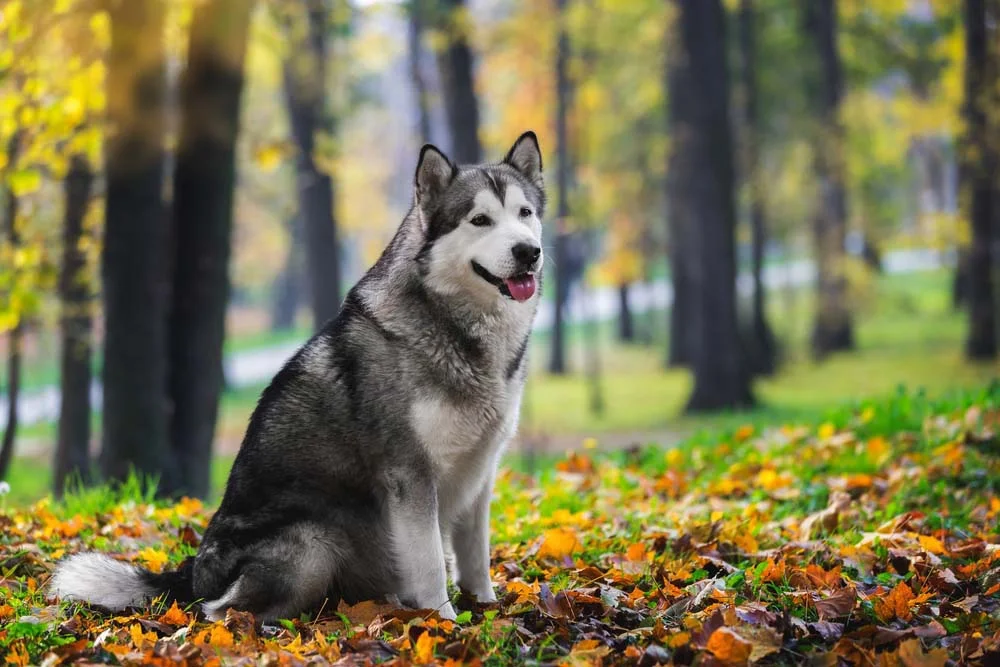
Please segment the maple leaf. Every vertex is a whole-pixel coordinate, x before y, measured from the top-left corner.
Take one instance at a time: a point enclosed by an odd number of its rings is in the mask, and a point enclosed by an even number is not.
[[[182,626],[187,625],[190,621],[189,616],[182,610],[179,607],[175,599],[169,609],[157,619],[161,623],[177,626]]]
[[[912,616],[909,606],[910,601],[914,600],[915,595],[906,582],[901,582],[886,595],[874,597],[874,611],[882,622],[888,622],[898,618],[902,620],[909,620]]]

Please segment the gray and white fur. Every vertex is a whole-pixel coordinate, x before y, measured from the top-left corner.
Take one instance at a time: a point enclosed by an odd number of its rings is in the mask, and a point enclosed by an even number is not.
[[[392,597],[417,608],[436,609],[444,618],[455,618],[447,588],[446,551],[458,586],[484,602],[496,600],[489,573],[489,506],[498,458],[515,431],[526,371],[525,351],[538,304],[542,265],[541,222],[545,205],[541,155],[535,134],[527,131],[499,163],[458,167],[433,145],[423,147],[416,172],[414,204],[379,260],[348,294],[337,317],[308,341],[287,363],[261,395],[229,478],[221,505],[208,526],[198,553],[177,570],[158,575],[103,554],[81,553],[61,561],[50,583],[51,594],[116,610],[162,596],[186,602],[200,601],[207,617],[221,619],[229,607],[253,612],[261,622],[296,616],[326,604]]]

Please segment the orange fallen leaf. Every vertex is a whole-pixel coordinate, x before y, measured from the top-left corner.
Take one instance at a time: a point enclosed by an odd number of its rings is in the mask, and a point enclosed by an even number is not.
[[[746,663],[749,659],[753,649],[753,645],[730,628],[722,627],[714,631],[708,640],[706,648],[718,659],[727,664],[737,665]]]
[[[909,602],[915,598],[912,590],[905,582],[901,582],[887,594],[882,596],[876,596],[874,602],[874,610],[877,616],[884,622],[888,622],[898,618],[902,620],[909,620],[912,616],[909,607]]]
[[[645,560],[647,552],[646,547],[643,543],[634,543],[628,547],[626,554],[626,558],[631,561],[641,561]]]
[[[434,662],[435,649],[438,643],[442,642],[443,638],[433,636],[428,632],[423,632],[417,640],[413,650],[412,656],[414,661],[419,664],[425,664]]]
[[[555,528],[547,530],[543,535],[542,541],[537,553],[537,558],[544,558],[548,557],[559,559],[569,556],[576,551],[580,549],[581,545],[576,533],[572,530],[567,528]]]
[[[179,608],[176,601],[174,601],[169,609],[156,620],[161,623],[177,626],[182,626],[186,625],[190,622],[190,618],[184,611]]]

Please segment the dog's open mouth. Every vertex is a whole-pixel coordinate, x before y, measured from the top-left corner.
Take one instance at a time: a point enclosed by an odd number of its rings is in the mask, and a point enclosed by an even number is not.
[[[535,274],[530,271],[507,278],[500,278],[492,274],[477,262],[473,260],[471,264],[476,274],[491,284],[497,287],[502,295],[520,302],[527,301],[536,293],[537,285]]]

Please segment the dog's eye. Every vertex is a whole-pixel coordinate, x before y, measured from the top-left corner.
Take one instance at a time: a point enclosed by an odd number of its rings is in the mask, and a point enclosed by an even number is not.
[[[492,220],[486,215],[481,214],[472,218],[469,222],[473,225],[479,227],[486,227],[492,225]]]
[[[519,213],[521,219],[531,217],[532,213],[531,209],[526,207],[521,207]]]

